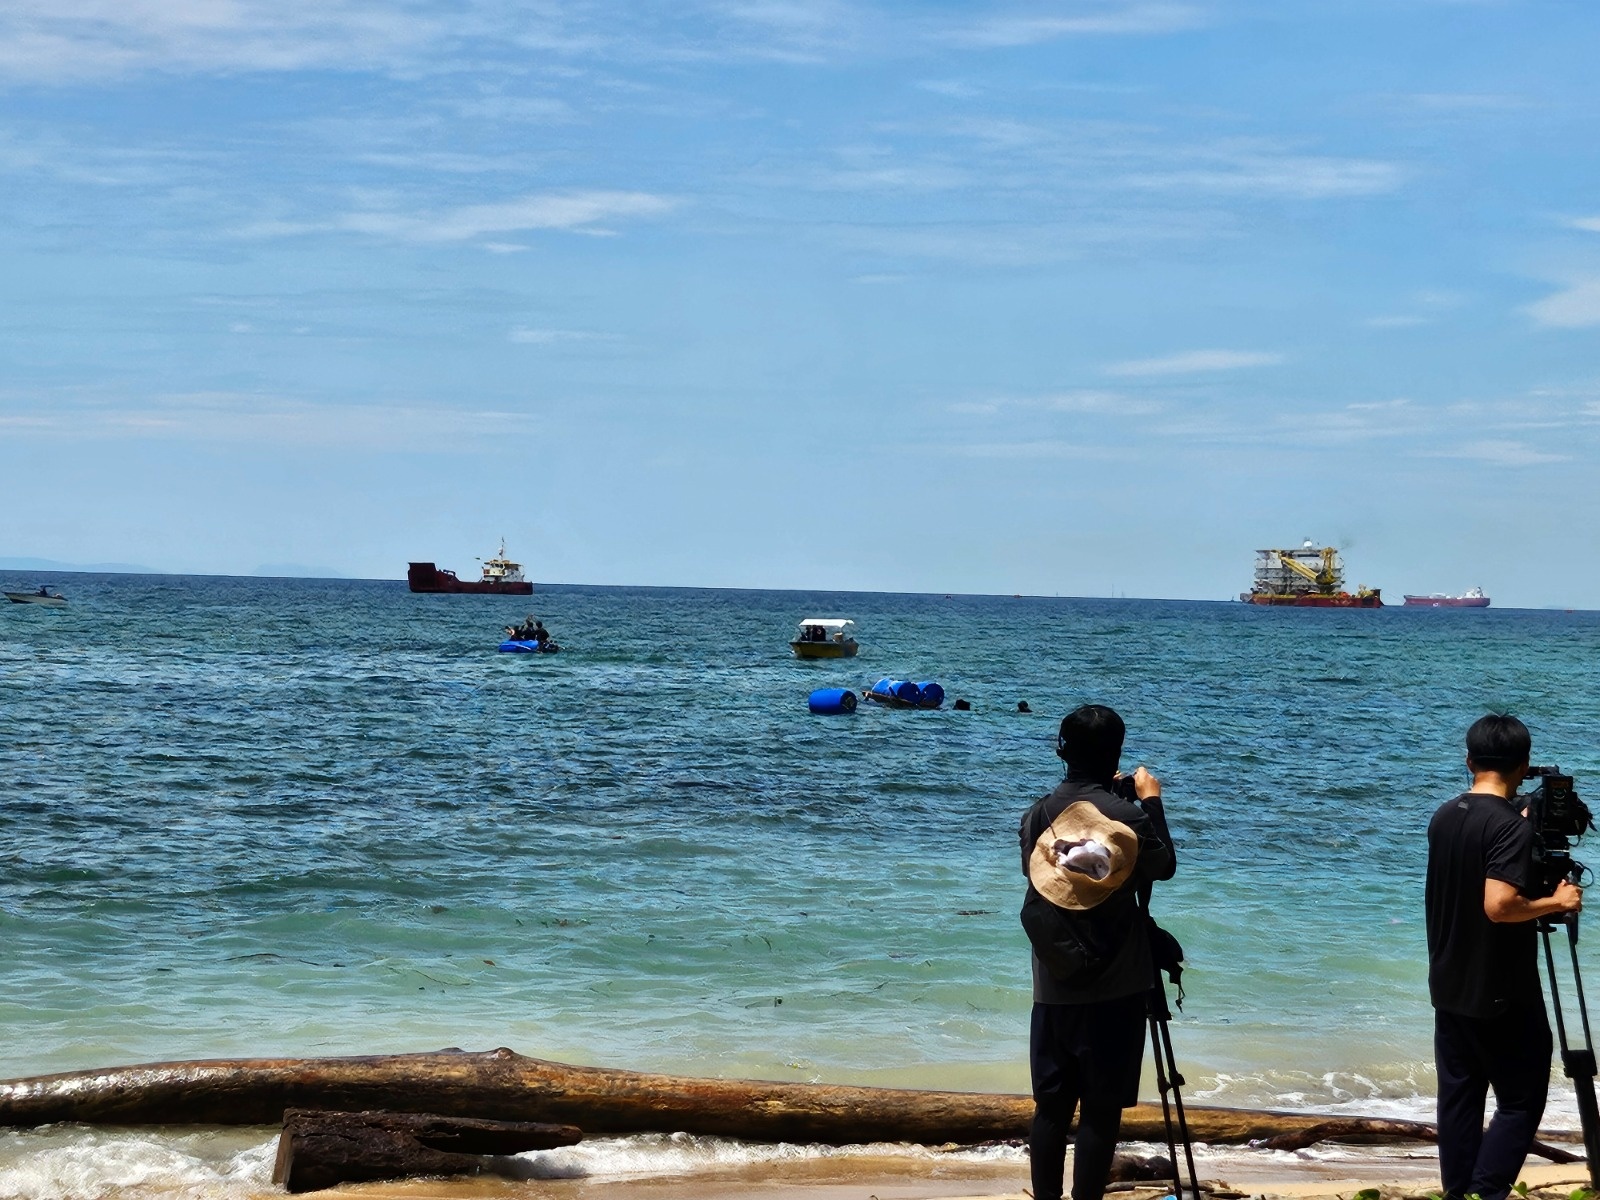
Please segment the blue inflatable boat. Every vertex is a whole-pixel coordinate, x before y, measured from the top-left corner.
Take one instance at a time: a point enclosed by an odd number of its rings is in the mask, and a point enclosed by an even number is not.
[[[559,653],[560,647],[552,641],[547,641],[542,644],[532,641],[509,639],[499,644],[498,649],[500,653]]]

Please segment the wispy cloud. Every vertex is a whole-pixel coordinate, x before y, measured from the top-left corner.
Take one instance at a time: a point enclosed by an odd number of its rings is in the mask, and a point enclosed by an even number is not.
[[[1024,46],[1068,37],[1122,35],[1155,35],[1196,29],[1208,23],[1207,15],[1194,5],[1163,3],[1135,3],[1129,4],[1077,3],[1073,12],[1044,14],[1019,13],[994,16],[948,30],[942,40],[973,47],[996,48]]]
[[[1540,325],[1555,328],[1582,328],[1600,325],[1600,276],[1575,280],[1563,289],[1526,306],[1524,310]]]
[[[1464,459],[1501,467],[1528,467],[1565,461],[1569,461],[1571,456],[1537,449],[1524,443],[1515,441],[1483,440],[1442,449],[1420,452],[1420,457]]]
[[[1130,174],[1126,182],[1139,187],[1250,195],[1271,194],[1311,200],[1376,195],[1397,190],[1405,180],[1406,172],[1397,164],[1373,160],[1286,154],[1219,155],[1214,163],[1191,166],[1176,165],[1171,168]]]
[[[958,442],[943,447],[945,452],[956,456],[983,459],[1029,460],[1080,457],[1097,452],[1094,448],[1060,440],[1040,439],[1034,440],[1003,442]]]
[[[11,402],[0,408],[0,429],[10,435],[68,439],[72,441],[125,439],[328,446],[359,445],[378,450],[428,450],[501,435],[526,423],[526,414],[403,404],[350,404],[314,402],[248,393],[210,392],[117,400],[50,401],[30,406]]]
[[[1155,377],[1229,371],[1276,365],[1285,361],[1284,356],[1279,353],[1214,349],[1202,349],[1156,358],[1126,361],[1109,365],[1102,369],[1105,375],[1120,377]]]
[[[1057,413],[1083,415],[1142,416],[1160,411],[1161,405],[1150,399],[1108,390],[1081,389],[1034,396],[1004,396],[951,403],[947,407],[949,412],[972,416],[996,415],[1005,412]]]
[[[554,346],[587,343],[612,342],[618,340],[616,335],[591,331],[559,329],[529,328],[518,327],[511,330],[508,335],[508,340],[518,344],[544,346]]]
[[[1411,328],[1431,323],[1431,318],[1414,315],[1384,315],[1366,318],[1362,323],[1370,328],[1387,329]]]
[[[239,236],[263,238],[334,232],[352,233],[415,242],[448,242],[469,240],[480,236],[534,230],[555,230],[591,233],[610,233],[601,223],[612,220],[658,216],[676,207],[676,199],[644,192],[584,191],[531,195],[500,203],[471,205],[430,213],[407,213],[377,210],[350,212],[325,221],[263,221],[239,229]]]
[[[425,49],[450,38],[451,20],[360,0],[71,0],[10,0],[0,8],[0,77],[24,81],[55,81],[112,77],[153,70],[222,74],[243,71],[286,71],[334,67],[369,69],[415,62]]]

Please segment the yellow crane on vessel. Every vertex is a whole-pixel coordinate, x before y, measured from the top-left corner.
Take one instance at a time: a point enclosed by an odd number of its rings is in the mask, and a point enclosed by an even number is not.
[[[1330,546],[1320,550],[1321,569],[1317,570],[1296,558],[1296,553],[1303,555],[1308,551],[1273,550],[1281,565],[1316,585],[1320,591],[1333,591],[1341,581],[1341,574],[1336,565],[1336,550]]]

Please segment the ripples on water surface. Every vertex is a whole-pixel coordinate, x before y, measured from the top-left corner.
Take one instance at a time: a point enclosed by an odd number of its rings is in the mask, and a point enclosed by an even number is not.
[[[1600,633],[1596,614],[1501,611],[1276,611],[1214,603],[551,587],[532,598],[410,596],[401,583],[63,575],[71,608],[0,611],[0,765],[7,781],[0,904],[6,1076],[173,1056],[353,1053],[503,1045],[550,1058],[689,1072],[1024,1090],[1028,992],[1015,830],[1020,810],[1060,778],[1051,743],[1059,714],[1086,699],[1113,704],[1130,723],[1129,755],[1164,777],[1182,868],[1157,905],[1190,954],[1189,999],[1174,1034],[1195,1094],[1219,1102],[1413,1108],[1432,1089],[1421,894],[1426,819],[1460,785],[1463,729],[1491,705],[1528,719],[1539,759],[1560,761],[1594,791],[1600,714],[1592,683]],[[939,681],[975,711],[806,713],[812,686],[864,685],[882,675]],[[855,617],[864,649],[854,662],[799,664],[785,647],[797,619],[815,612]],[[496,655],[499,628],[534,608],[567,649],[557,656]]]

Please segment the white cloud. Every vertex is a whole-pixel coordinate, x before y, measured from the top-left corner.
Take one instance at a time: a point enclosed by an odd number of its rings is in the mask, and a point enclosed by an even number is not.
[[[1132,397],[1113,391],[1084,389],[1038,396],[1014,397],[995,397],[983,400],[957,402],[947,405],[947,411],[964,415],[991,416],[1007,411],[1047,412],[1087,415],[1140,416],[1160,411],[1160,405],[1148,399]]]
[[[1210,166],[1184,167],[1129,175],[1129,184],[1156,189],[1176,189],[1252,195],[1272,194],[1302,199],[1322,199],[1383,194],[1395,190],[1404,182],[1405,172],[1395,164],[1370,160],[1294,155],[1236,155]]]
[[[615,341],[615,335],[589,331],[556,329],[522,328],[513,328],[508,335],[508,341],[519,344],[548,346],[553,345]]]
[[[974,98],[982,94],[982,89],[974,85],[958,80],[925,80],[917,82],[916,87],[934,94],[960,99]]]
[[[1274,365],[1284,362],[1284,356],[1276,353],[1211,349],[1186,352],[1158,358],[1128,361],[1112,364],[1103,369],[1104,374],[1121,377],[1153,377],[1235,370]]]
[[[1092,452],[1091,448],[1059,440],[1042,439],[1024,441],[979,443],[966,442],[953,444],[943,448],[948,452],[958,456],[983,459],[1027,460],[1080,457]]]
[[[485,235],[544,229],[592,233],[609,233],[598,223],[619,218],[639,218],[661,215],[677,205],[674,199],[649,193],[614,191],[586,191],[530,195],[502,203],[471,205],[435,213],[416,214],[377,210],[353,212],[322,222],[262,221],[239,230],[240,236],[263,238],[330,232],[348,232],[415,242],[465,241]],[[493,246],[506,246],[497,240]]]
[[[1388,329],[1408,328],[1432,323],[1429,318],[1412,315],[1388,315],[1369,317],[1362,323],[1371,328]]]
[[[1570,227],[1589,232],[1600,232],[1600,216],[1592,216],[1572,219],[1568,223]]]
[[[361,0],[8,0],[0,9],[0,77],[16,80],[49,81],[117,76],[150,70],[217,73],[338,67],[368,69],[415,61],[426,47],[447,38],[452,28],[444,16],[432,18]]]
[[[1563,289],[1527,306],[1524,310],[1540,325],[1557,328],[1581,328],[1600,325],[1600,278],[1589,278],[1573,282]]]
[[[1066,37],[1102,35],[1147,35],[1177,32],[1198,28],[1207,23],[1204,13],[1191,5],[1164,3],[1080,5],[1081,11],[1068,15],[1004,15],[994,17],[948,32],[944,40],[975,47],[1000,48],[1030,45]]]
[[[11,433],[78,441],[134,439],[344,447],[360,445],[369,449],[427,451],[448,444],[502,436],[526,423],[526,414],[483,410],[463,410],[402,404],[323,404],[256,394],[212,392],[110,401],[47,402],[33,411],[0,412],[0,427]]]
[[[1484,440],[1424,453],[1422,457],[1465,459],[1503,467],[1526,467],[1568,461],[1571,456],[1541,451],[1521,442]]]
[[[820,190],[918,192],[953,190],[968,185],[972,180],[970,174],[962,169],[938,163],[910,163],[901,165],[886,164],[825,170],[811,176],[805,181],[812,187]]]

